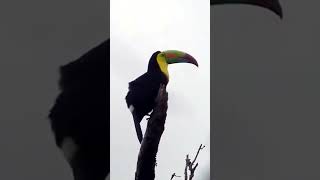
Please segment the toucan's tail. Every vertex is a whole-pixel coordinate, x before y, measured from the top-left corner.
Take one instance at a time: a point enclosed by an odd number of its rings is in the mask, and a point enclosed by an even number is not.
[[[141,144],[143,137],[143,136],[141,128],[140,123],[142,119],[143,118],[138,117],[134,112],[133,115],[134,123],[138,139],[140,143]]]

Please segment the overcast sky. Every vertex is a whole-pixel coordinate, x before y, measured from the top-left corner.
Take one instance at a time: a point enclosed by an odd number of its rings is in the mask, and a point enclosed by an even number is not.
[[[111,0],[111,7],[111,121],[111,179],[133,179],[140,145],[137,138],[131,113],[127,108],[125,100],[129,82],[146,72],[149,58],[155,51],[173,49],[185,51],[193,56],[198,60],[199,68],[190,64],[175,64],[169,66],[170,80],[167,90],[169,94],[168,109],[168,114],[157,157],[156,179],[170,179],[172,172],[182,176],[185,164],[185,155],[190,153],[192,158],[201,143],[207,146],[198,157],[199,166],[195,178],[199,180],[207,180],[209,172],[210,132],[210,76],[210,28],[209,0],[167,0],[157,1],[143,0],[139,1],[123,0]],[[144,132],[146,124],[145,119],[142,124]]]

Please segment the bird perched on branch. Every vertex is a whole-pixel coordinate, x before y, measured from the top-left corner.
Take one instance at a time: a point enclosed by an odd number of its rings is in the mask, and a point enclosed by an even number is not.
[[[169,81],[168,64],[179,63],[190,63],[198,66],[197,61],[190,55],[184,52],[175,50],[161,51],[154,52],[149,61],[147,72],[142,75],[133,81],[129,83],[129,90],[126,96],[126,100],[127,106],[130,110],[134,119],[134,123],[139,142],[141,143],[143,137],[141,128],[140,123],[144,116],[148,115],[153,109],[155,105],[155,100],[157,96],[160,85],[162,84],[166,85]]]
[[[60,68],[61,77],[59,82],[61,91],[55,103],[50,112],[49,117],[51,123],[51,127],[55,136],[56,144],[62,151],[66,159],[69,163],[72,169],[75,180],[104,180],[109,173],[110,165],[110,159],[109,155],[110,151],[110,133],[109,116],[110,112],[109,103],[109,69],[110,43],[109,40],[102,43],[74,61]]]
[[[258,6],[269,9],[275,13],[281,18],[283,17],[282,8],[278,0],[210,0],[210,4],[212,5],[227,4],[245,4]]]

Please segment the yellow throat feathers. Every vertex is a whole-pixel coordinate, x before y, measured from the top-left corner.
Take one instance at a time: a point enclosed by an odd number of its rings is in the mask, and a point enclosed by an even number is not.
[[[157,62],[163,74],[165,74],[169,81],[169,78],[168,65],[164,54],[163,53],[159,53],[157,56]]]

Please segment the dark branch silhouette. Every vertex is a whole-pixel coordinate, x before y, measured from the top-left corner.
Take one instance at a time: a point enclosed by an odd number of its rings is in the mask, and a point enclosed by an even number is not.
[[[175,174],[177,173],[173,173],[170,180],[173,180],[174,177],[182,177]]]
[[[195,163],[200,151],[201,150],[205,148],[206,147],[201,145],[203,144],[201,144],[198,149],[197,153],[193,161],[191,163],[191,158],[190,160],[188,153],[186,156],[186,163],[184,175],[185,175],[185,180],[192,180],[194,176],[194,173],[197,167],[198,167],[198,163],[195,164]],[[188,175],[188,169],[190,173],[189,177]]]
[[[140,149],[138,157],[137,167],[135,175],[135,180],[153,180],[155,177],[156,153],[157,154],[159,144],[164,128],[167,112],[168,104],[167,106],[168,94],[166,91],[166,86],[161,84],[156,100],[156,107],[154,108],[149,120],[148,119],[147,127]]]

